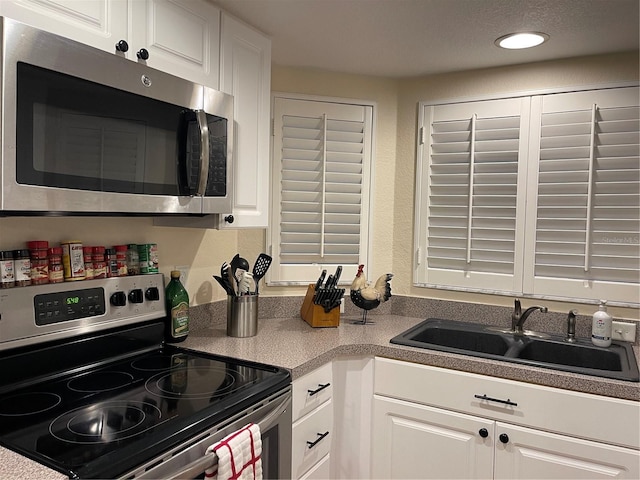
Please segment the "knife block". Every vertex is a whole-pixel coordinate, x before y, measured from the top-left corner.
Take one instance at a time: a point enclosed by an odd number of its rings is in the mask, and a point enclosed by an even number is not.
[[[336,307],[326,314],[322,306],[314,304],[313,300],[315,293],[315,284],[309,284],[300,312],[301,318],[307,322],[311,327],[335,327],[339,326],[340,320],[340,306]]]

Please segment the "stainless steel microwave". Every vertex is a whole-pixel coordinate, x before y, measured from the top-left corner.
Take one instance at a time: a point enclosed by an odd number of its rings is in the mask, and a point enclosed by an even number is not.
[[[233,121],[233,97],[112,54],[0,17],[2,45],[2,71],[0,197],[0,215],[62,214],[189,214],[198,215],[230,212],[232,203]]]

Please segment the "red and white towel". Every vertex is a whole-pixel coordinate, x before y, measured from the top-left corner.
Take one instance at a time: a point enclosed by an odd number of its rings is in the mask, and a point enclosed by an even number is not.
[[[206,455],[215,452],[218,458],[218,465],[205,471],[205,478],[211,480],[262,480],[262,464],[261,460],[262,444],[259,426],[252,423],[229,435],[219,442],[207,448]]]

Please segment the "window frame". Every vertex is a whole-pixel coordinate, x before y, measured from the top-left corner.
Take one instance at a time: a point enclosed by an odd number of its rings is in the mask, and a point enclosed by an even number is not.
[[[365,227],[360,236],[364,234],[365,240],[360,239],[359,246],[359,263],[369,264],[371,257],[371,235],[373,223],[373,215],[375,152],[376,122],[377,106],[375,102],[348,98],[301,94],[294,94],[283,92],[272,92],[271,101],[271,146],[270,211],[269,215],[270,219],[266,234],[267,248],[273,259],[272,265],[265,277],[266,284],[270,286],[292,286],[307,285],[316,281],[318,276],[323,269],[327,269],[327,276],[335,271],[339,263],[310,263],[297,266],[284,266],[287,271],[283,274],[279,256],[280,252],[278,245],[281,233],[279,226],[281,217],[279,204],[281,189],[279,173],[282,166],[280,157],[276,155],[275,108],[276,99],[321,103],[369,108],[370,137],[366,146],[367,151],[363,163],[365,171],[363,175],[363,190],[361,198],[363,206],[361,215],[365,215]],[[347,264],[343,269],[340,283],[344,284],[357,272],[357,264]]]
[[[510,94],[447,100],[419,102],[418,127],[418,137],[416,141],[416,187],[414,229],[413,286],[417,287],[490,294],[509,295],[516,294],[524,297],[585,303],[597,302],[597,296],[575,295],[576,289],[568,289],[569,295],[560,295],[547,288],[542,294],[540,289],[533,290],[534,278],[527,278],[532,274],[531,267],[532,248],[536,235],[527,236],[523,247],[524,258],[520,259],[520,270],[522,274],[522,288],[518,291],[509,291],[493,288],[490,282],[491,274],[487,275],[487,286],[481,288],[465,285],[444,285],[431,281],[423,271],[426,269],[426,247],[428,243],[426,236],[421,236],[426,230],[421,227],[421,222],[427,222],[428,211],[425,207],[425,198],[430,190],[424,186],[429,182],[428,176],[430,159],[430,139],[426,138],[432,127],[425,122],[425,112],[428,107],[433,107],[512,98],[529,98],[531,103],[532,117],[527,135],[530,150],[524,159],[528,187],[517,195],[525,195],[528,202],[526,224],[528,228],[536,224],[537,204],[530,205],[532,198],[536,198],[538,187],[538,159],[528,160],[540,139],[535,125],[535,98],[549,95],[633,87],[640,87],[636,81],[603,85],[592,85],[573,88],[558,88],[524,92],[515,92]],[[637,294],[621,299],[610,300],[608,304],[627,307],[637,307],[640,302]],[[573,280],[562,278],[555,280],[561,282]],[[632,288],[636,287],[636,283],[626,283]],[[533,223],[530,217],[532,212],[534,216]]]

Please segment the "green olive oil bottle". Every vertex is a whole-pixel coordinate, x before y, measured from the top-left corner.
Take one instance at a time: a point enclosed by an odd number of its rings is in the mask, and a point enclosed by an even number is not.
[[[171,271],[171,279],[166,288],[166,307],[167,312],[166,331],[165,338],[167,342],[175,343],[180,342],[185,340],[189,331],[189,295],[180,281],[180,271]]]

